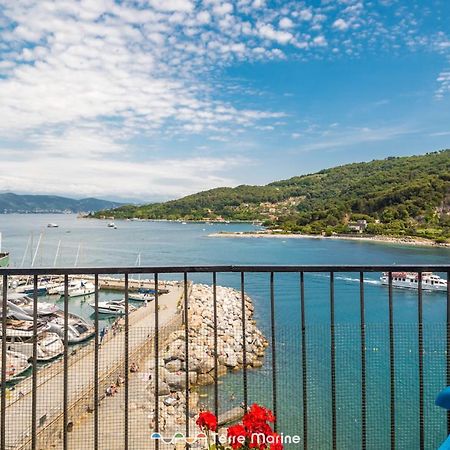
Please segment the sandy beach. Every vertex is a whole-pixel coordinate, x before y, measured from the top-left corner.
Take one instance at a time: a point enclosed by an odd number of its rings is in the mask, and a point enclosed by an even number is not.
[[[287,239],[322,239],[345,240],[361,241],[385,244],[389,244],[413,246],[440,247],[445,248],[450,248],[450,243],[436,243],[430,240],[410,237],[373,236],[326,236],[318,235],[296,234],[290,234],[276,233],[268,231],[263,231],[261,232],[228,232],[214,233],[207,235],[210,237],[233,238],[270,238],[286,240]]]

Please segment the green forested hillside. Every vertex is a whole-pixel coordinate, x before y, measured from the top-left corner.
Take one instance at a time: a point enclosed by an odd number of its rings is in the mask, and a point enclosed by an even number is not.
[[[363,163],[355,163],[324,170],[313,174],[300,176],[262,186],[240,186],[233,188],[219,188],[202,192],[169,202],[139,206],[124,206],[114,210],[101,212],[96,215],[113,215],[118,218],[132,217],[158,219],[173,219],[196,220],[208,219],[241,220],[260,220],[269,226],[289,231],[298,231],[306,233],[350,233],[349,224],[359,219],[366,220],[368,224],[364,232],[369,234],[416,235],[442,240],[450,237],[450,149],[424,155],[405,157],[395,157]]]

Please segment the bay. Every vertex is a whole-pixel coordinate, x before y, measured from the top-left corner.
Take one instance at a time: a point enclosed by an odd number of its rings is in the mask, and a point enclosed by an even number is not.
[[[12,267],[30,266],[41,233],[41,243],[35,259],[35,267],[51,267],[60,241],[59,267],[73,267],[80,247],[77,266],[135,266],[139,253],[142,266],[182,265],[277,264],[449,264],[450,250],[441,248],[407,246],[356,241],[316,239],[214,238],[209,234],[224,231],[250,231],[258,228],[248,224],[206,224],[170,222],[116,221],[117,229],[107,227],[107,221],[80,219],[73,215],[0,215],[3,250],[11,252]],[[359,274],[336,274],[335,287],[336,319],[336,366],[338,447],[352,449],[361,445],[359,290]],[[308,273],[305,277],[306,293],[309,435],[312,448],[324,449],[331,448],[331,412],[329,275]],[[279,432],[302,435],[302,395],[300,307],[299,278],[297,274],[275,274],[276,354]],[[379,274],[367,274],[365,285],[367,346],[368,448],[386,448],[389,441],[389,373],[388,296],[387,289],[379,284]],[[417,292],[394,289],[396,403],[396,425],[398,448],[418,448],[418,403]],[[445,413],[434,406],[434,397],[445,384],[445,313],[446,299],[444,293],[424,293],[424,346],[426,448],[435,448],[445,435]],[[254,300],[256,320],[267,336],[271,337],[269,281],[269,274],[246,274],[245,289]],[[263,368],[248,372],[249,401],[257,401],[271,407],[272,397],[272,349],[268,348]],[[222,411],[242,402],[242,372],[226,376],[219,388]],[[240,274],[218,274],[218,284],[240,288]],[[92,311],[86,303],[71,300],[71,309],[89,318]],[[191,275],[192,280],[211,284],[211,274]],[[205,388],[205,403],[211,407],[211,388]],[[102,298],[117,298],[118,294],[102,293]],[[57,223],[59,228],[47,228],[47,223]],[[173,275],[161,278],[181,279]],[[301,448],[295,445],[286,448]]]

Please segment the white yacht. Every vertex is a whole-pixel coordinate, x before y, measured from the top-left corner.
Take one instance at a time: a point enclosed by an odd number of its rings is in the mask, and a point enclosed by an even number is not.
[[[34,312],[34,301],[30,296],[18,293],[8,293],[7,298],[9,302],[18,307],[26,314],[32,317]],[[37,310],[38,316],[43,316],[53,314],[60,310],[57,306],[51,303],[38,301],[37,304]]]
[[[418,289],[419,287],[419,278],[418,273],[410,272],[392,272],[392,287]],[[439,291],[447,291],[447,281],[431,272],[422,272],[422,290]],[[381,283],[385,285],[389,285],[389,275],[386,271],[380,278]]]
[[[27,357],[21,353],[16,352],[12,351],[6,351],[6,381],[9,382],[20,377],[23,373],[29,369],[31,365],[28,361]],[[0,369],[1,367],[1,349],[0,351]]]
[[[18,320],[12,319],[8,319],[6,337],[7,350],[21,353],[28,358],[32,358],[33,354],[33,323],[29,321]],[[37,361],[49,361],[63,354],[64,348],[62,340],[57,334],[47,331],[49,327],[47,324],[38,323],[37,350]]]
[[[104,301],[98,302],[98,313],[100,314],[117,315],[121,315],[125,314],[125,302],[122,298],[122,300],[116,300]],[[131,305],[128,305],[128,311],[131,312],[137,309]],[[95,311],[95,303],[90,303],[90,305]]]
[[[93,283],[82,280],[73,280],[68,283],[68,293],[69,297],[86,296],[95,293],[95,286]],[[54,295],[65,296],[65,288],[64,283],[59,285],[52,288],[48,290],[48,295]]]

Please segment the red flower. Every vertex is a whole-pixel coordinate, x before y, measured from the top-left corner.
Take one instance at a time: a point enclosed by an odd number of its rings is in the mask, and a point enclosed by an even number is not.
[[[245,443],[247,435],[246,430],[242,425],[240,424],[229,427],[227,431],[228,442],[229,442],[233,450],[241,449]]]
[[[281,437],[276,433],[272,433],[271,438],[271,439],[267,441],[270,442],[270,450],[283,450],[283,447]]]
[[[204,429],[215,432],[217,429],[217,420],[216,416],[212,413],[208,411],[205,411],[200,413],[198,418],[196,422],[200,429],[204,430]]]

